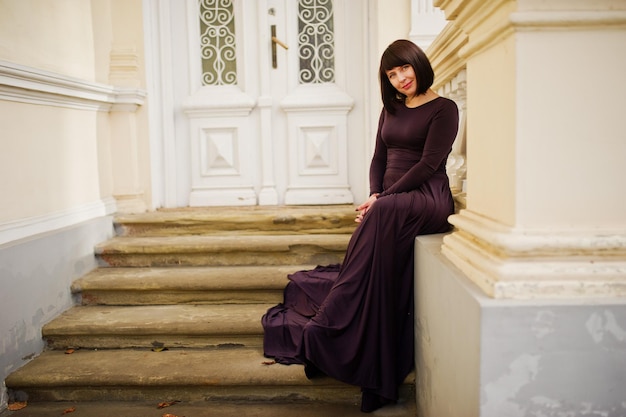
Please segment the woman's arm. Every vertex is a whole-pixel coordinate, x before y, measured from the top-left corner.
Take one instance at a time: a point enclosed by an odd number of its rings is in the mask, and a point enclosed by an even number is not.
[[[374,154],[370,166],[369,178],[370,180],[370,197],[355,210],[359,212],[357,215],[355,221],[360,223],[371,206],[376,200],[383,187],[383,181],[387,160],[387,148],[382,139],[381,132],[385,116],[384,108],[380,114],[376,138],[376,142]]]
[[[371,161],[369,174],[370,190],[370,195],[379,193],[383,191],[383,181],[387,160],[387,148],[384,142],[383,143],[381,132],[385,117],[384,108],[379,118],[374,154]]]

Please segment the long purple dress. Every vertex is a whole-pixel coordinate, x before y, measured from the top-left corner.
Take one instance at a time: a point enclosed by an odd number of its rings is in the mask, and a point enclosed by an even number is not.
[[[283,364],[299,363],[342,381],[362,388],[364,403],[369,395],[381,399],[383,403],[397,400],[399,387],[414,366],[414,301],[413,294],[414,272],[414,239],[419,235],[445,232],[450,229],[447,220],[454,208],[445,168],[446,160],[458,130],[458,108],[452,100],[440,97],[415,108],[398,105],[393,115],[383,109],[380,117],[375,150],[370,169],[370,193],[381,193],[352,236],[343,263],[339,265],[320,266],[311,271],[300,271],[290,275],[282,303],[268,310],[261,320],[265,329],[264,354]]]

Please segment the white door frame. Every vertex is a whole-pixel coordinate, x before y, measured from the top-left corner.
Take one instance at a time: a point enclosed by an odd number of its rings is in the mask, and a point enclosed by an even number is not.
[[[171,64],[175,59],[187,59],[187,52],[174,48],[172,39],[182,34],[176,34],[171,19],[181,18],[180,13],[187,13],[174,6],[180,4],[180,0],[145,0],[146,61],[150,107],[149,111],[153,194],[153,207],[183,207],[189,205],[189,198],[181,190],[191,190],[191,179],[181,174],[180,166],[191,165],[189,144],[176,140],[177,136],[190,134],[180,123],[186,116],[177,107],[180,100],[179,86],[173,81],[177,79]],[[373,142],[372,133],[376,127],[372,115],[377,118],[379,107],[378,103],[370,103],[372,96],[378,98],[378,87],[376,79],[376,63],[372,64],[371,47],[360,44],[360,48],[343,48],[347,55],[337,60],[337,65],[356,65],[365,68],[364,80],[357,81],[358,85],[348,76],[336,82],[353,93],[357,90],[356,105],[361,113],[361,119],[349,116],[344,128],[348,130],[348,142],[345,149],[346,157],[352,162],[344,174],[357,202],[367,195],[367,170]],[[259,91],[253,91],[259,126],[270,123],[269,94],[265,80],[269,79],[269,63],[262,64]],[[368,37],[360,42],[371,43],[376,39],[375,28],[368,27],[372,0],[366,0],[359,28],[336,25],[336,30],[344,32],[337,35],[337,42],[349,42],[350,34],[361,29]],[[273,166],[264,163],[260,170],[263,179],[258,198],[260,204],[277,204]],[[267,129],[265,136],[261,137],[263,161],[271,160],[271,132]],[[334,12],[338,15],[351,12],[350,2],[363,0],[339,0]],[[297,126],[298,112],[294,110],[289,113],[291,103],[287,100],[280,104],[291,117],[291,129]],[[260,27],[266,18],[259,10],[265,10],[266,0],[259,0],[257,12],[258,22],[245,22]],[[344,97],[336,96],[337,108],[348,105]],[[188,112],[193,110],[193,103],[187,103]],[[313,204],[319,201],[315,198],[309,203]],[[259,44],[263,44],[263,39],[259,39]]]

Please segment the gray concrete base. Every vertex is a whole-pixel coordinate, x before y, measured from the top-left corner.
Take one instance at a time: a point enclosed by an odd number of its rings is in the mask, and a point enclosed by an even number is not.
[[[418,416],[429,417],[516,417],[520,416],[567,417],[597,416],[610,417],[626,417],[626,299],[579,298],[527,300],[498,300],[487,297],[441,254],[442,235],[418,237],[416,244],[416,375]]]
[[[41,336],[41,330],[43,325],[73,305],[70,287],[72,281],[85,274],[97,266],[94,254],[94,245],[112,237],[113,231],[112,218],[107,216],[58,230],[16,241],[0,246],[0,410],[5,406],[7,399],[4,381],[9,374],[35,357],[44,349],[44,342]]]

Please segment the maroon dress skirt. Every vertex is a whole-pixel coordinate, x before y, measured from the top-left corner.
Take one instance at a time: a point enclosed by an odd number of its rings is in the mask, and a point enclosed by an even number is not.
[[[398,399],[398,389],[414,366],[414,245],[415,236],[449,231],[447,219],[454,209],[446,175],[440,175],[431,179],[417,190],[385,196],[377,200],[353,234],[342,265],[319,266],[311,271],[299,271],[288,276],[289,282],[284,290],[284,302],[270,309],[262,318],[264,330],[264,354],[283,364],[304,364],[313,369],[344,382],[361,387],[364,393],[363,401],[370,393],[392,402]]]

